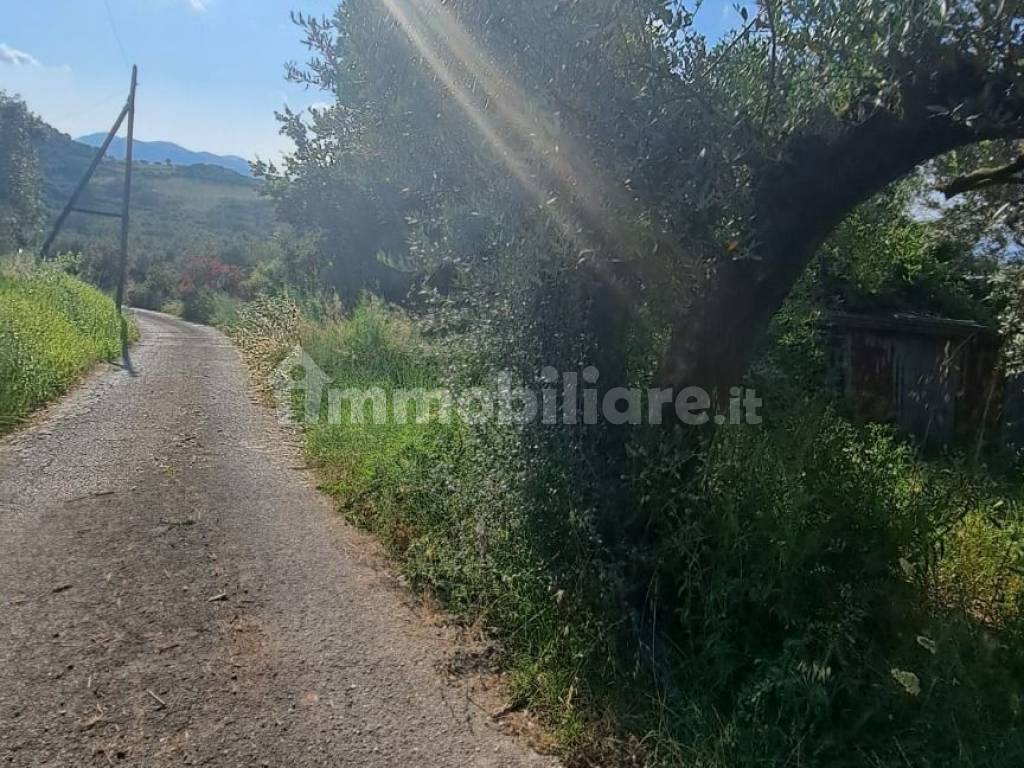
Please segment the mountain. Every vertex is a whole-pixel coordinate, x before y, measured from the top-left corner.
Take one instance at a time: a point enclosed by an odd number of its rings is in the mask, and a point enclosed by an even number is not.
[[[133,148],[134,159],[151,163],[165,164],[169,160],[171,164],[179,166],[210,165],[228,169],[244,176],[250,176],[250,169],[248,161],[241,157],[232,155],[218,155],[206,152],[199,152],[186,149],[174,143],[161,141],[143,141],[135,140]],[[108,150],[107,156],[122,161],[125,156],[126,138],[116,137]],[[76,141],[96,148],[100,147],[108,134],[102,133],[96,133],[79,137]]]
[[[161,164],[137,164],[133,175],[131,232],[132,252],[139,258],[154,258],[161,254],[175,257],[190,249],[222,249],[230,244],[258,242],[269,237],[273,226],[273,213],[269,202],[259,195],[260,181],[212,164],[166,166]],[[49,226],[68,199],[95,154],[95,149],[43,123],[35,142],[43,179],[43,195]],[[55,249],[81,250],[91,247],[114,248],[117,242],[118,221],[75,213],[69,217]],[[115,212],[120,210],[123,190],[124,162],[107,157],[98,168],[79,203],[82,208]]]

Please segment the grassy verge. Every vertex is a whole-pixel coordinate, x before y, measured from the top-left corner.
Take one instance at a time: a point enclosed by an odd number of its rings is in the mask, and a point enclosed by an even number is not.
[[[64,392],[81,374],[98,361],[115,359],[120,353],[120,324],[112,300],[96,289],[54,268],[11,264],[0,267],[0,432],[10,430],[36,408]],[[133,338],[138,335],[134,325],[129,329]]]
[[[434,595],[456,618],[484,629],[495,639],[517,703],[528,706],[553,729],[565,754],[585,764],[672,766],[1017,766],[1024,761],[1024,502],[1020,487],[953,462],[923,463],[883,429],[857,429],[823,406],[774,415],[763,428],[721,429],[694,472],[680,475],[681,456],[662,446],[631,445],[625,477],[632,502],[646,523],[645,536],[616,551],[603,533],[601,504],[573,461],[573,446],[560,431],[484,424],[355,420],[343,409],[340,419],[306,428],[307,450],[320,465],[324,484],[350,519],[379,535],[414,588]],[[261,372],[269,371],[297,341],[330,376],[336,390],[431,388],[446,384],[460,359],[452,346],[425,341],[409,318],[379,303],[363,303],[344,321],[307,323],[292,304],[242,309],[234,334]],[[645,573],[644,613],[638,614],[623,600],[623,585]]]

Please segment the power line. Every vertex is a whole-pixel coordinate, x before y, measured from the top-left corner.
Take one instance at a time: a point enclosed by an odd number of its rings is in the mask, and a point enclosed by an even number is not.
[[[126,67],[131,66],[119,33],[111,10],[109,0],[104,0],[107,17],[110,28]]]

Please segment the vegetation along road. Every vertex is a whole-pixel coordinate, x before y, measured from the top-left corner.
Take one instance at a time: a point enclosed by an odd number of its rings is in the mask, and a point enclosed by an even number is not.
[[[270,412],[247,398],[246,373],[233,347],[218,332],[153,313],[139,314],[143,339],[134,351],[135,375],[114,367],[93,376],[35,425],[0,442],[0,733],[0,763],[24,766],[146,765],[299,766],[539,766],[548,762],[498,730],[468,693],[447,685],[442,671],[449,640],[445,631],[417,618],[396,582],[376,562],[367,541],[338,522],[328,502],[311,487],[294,450]]]

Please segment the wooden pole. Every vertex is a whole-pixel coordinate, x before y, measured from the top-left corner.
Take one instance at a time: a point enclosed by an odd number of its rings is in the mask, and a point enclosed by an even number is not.
[[[123,304],[128,261],[128,247],[129,225],[133,156],[133,145],[136,93],[138,68],[133,65],[129,98],[126,106],[127,112],[127,138],[125,160],[126,165],[121,223],[121,255],[119,277],[115,302],[120,313]]]

